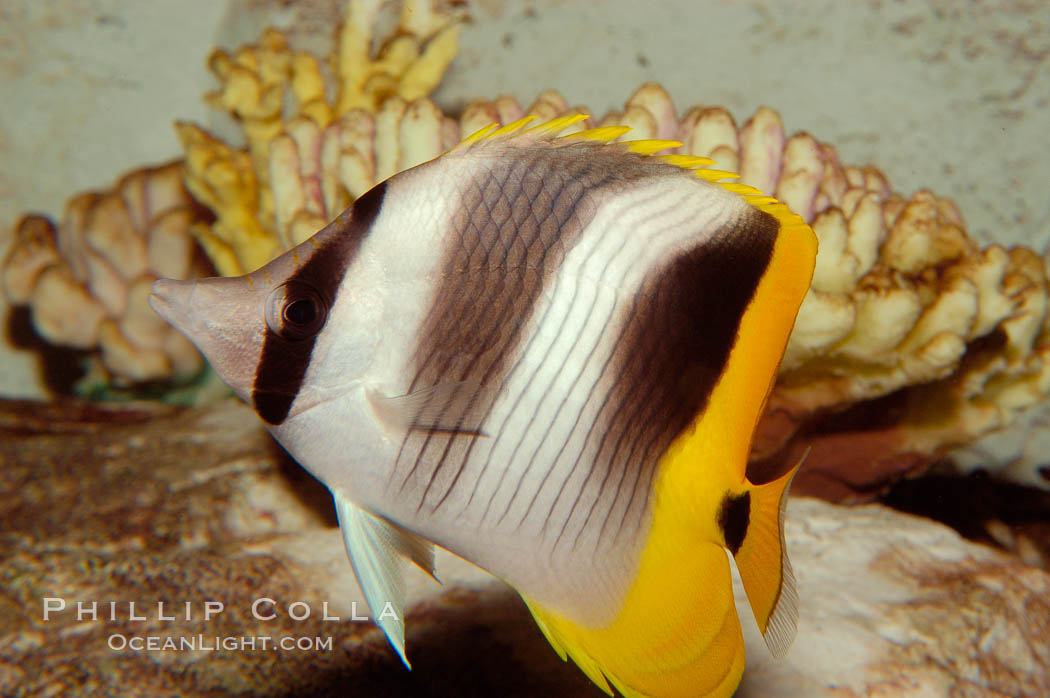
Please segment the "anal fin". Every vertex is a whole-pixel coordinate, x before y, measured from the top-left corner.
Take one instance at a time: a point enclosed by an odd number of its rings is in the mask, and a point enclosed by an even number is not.
[[[551,616],[533,601],[523,595],[522,597],[539,628],[544,636],[558,655],[565,662],[570,656],[583,673],[598,687],[609,696],[613,696],[613,692],[599,663],[594,660],[578,643],[573,642],[571,638],[565,637],[557,630],[558,626],[555,618]]]
[[[348,557],[376,624],[381,628],[407,668],[412,669],[405,653],[404,626],[404,588],[399,557],[407,558],[434,578],[434,545],[396,525],[357,506],[338,491],[333,492],[337,515]]]

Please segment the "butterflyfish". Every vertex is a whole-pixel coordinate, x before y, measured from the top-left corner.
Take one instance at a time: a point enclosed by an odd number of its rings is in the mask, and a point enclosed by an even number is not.
[[[809,226],[776,200],[730,179],[704,158],[656,153],[680,144],[668,141],[618,141],[627,127],[606,127],[560,136],[584,116],[576,115],[530,127],[529,119],[480,131],[443,155],[379,183],[312,238],[244,277],[156,281],[150,300],[153,309],[193,341],[223,380],[255,410],[279,443],[331,490],[351,564],[368,602],[378,623],[406,665],[401,557],[433,573],[435,544],[489,571],[519,592],[551,645],[605,691],[631,696],[728,696],[743,677],[744,645],[734,602],[728,553],[733,556],[757,622],[773,655],[783,655],[794,637],[798,606],[783,534],[784,502],[793,471],[769,483],[753,484],[745,477],[749,445],[814,267],[817,240]]]

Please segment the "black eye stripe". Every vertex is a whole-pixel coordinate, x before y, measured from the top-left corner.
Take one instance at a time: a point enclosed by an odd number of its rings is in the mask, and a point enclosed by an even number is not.
[[[383,181],[361,196],[323,231],[332,234],[322,236],[325,241],[309,257],[300,269],[288,280],[288,284],[301,283],[314,289],[322,300],[327,299],[327,306],[334,304],[338,290],[347,269],[353,261],[361,243],[371,229],[381,208],[387,183]],[[268,424],[277,425],[285,420],[305,378],[316,337],[316,332],[300,341],[289,341],[270,326],[265,339],[253,386],[252,401],[257,412]],[[284,315],[283,303],[280,316]]]

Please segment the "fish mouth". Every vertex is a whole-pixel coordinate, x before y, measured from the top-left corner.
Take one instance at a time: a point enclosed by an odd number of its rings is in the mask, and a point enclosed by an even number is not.
[[[167,322],[184,333],[188,329],[191,304],[191,296],[195,285],[194,281],[184,281],[168,279],[162,279],[154,282],[151,287],[151,294],[148,299],[148,304],[154,312]]]

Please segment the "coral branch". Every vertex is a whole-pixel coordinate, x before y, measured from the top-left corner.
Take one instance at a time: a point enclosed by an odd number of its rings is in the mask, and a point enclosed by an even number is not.
[[[3,289],[12,303],[29,306],[34,327],[39,334],[52,343],[82,349],[97,349],[113,381],[120,384],[169,379],[184,380],[199,372],[203,364],[199,353],[176,331],[161,321],[150,309],[146,301],[152,281],[159,277],[184,278],[206,274],[209,266],[198,259],[189,228],[204,221],[204,214],[182,186],[182,163],[134,171],[106,192],[77,195],[69,202],[63,223],[57,227],[43,216],[27,216],[18,223],[12,248],[2,267]]]
[[[908,197],[893,191],[887,178],[874,168],[843,166],[834,147],[803,131],[789,136],[777,111],[762,106],[741,127],[723,107],[697,106],[680,113],[662,86],[646,83],[618,111],[579,122],[570,131],[617,123],[634,128],[626,138],[678,139],[677,153],[712,158],[714,169],[740,172],[742,182],[783,200],[812,225],[821,243],[816,269],[754,444],[752,478],[772,477],[811,448],[809,463],[797,480],[797,489],[839,498],[864,496],[987,434],[1002,433],[1050,395],[1050,329],[1046,261],[1028,249],[977,248],[953,202],[922,190]],[[477,129],[534,114],[542,120],[584,110],[553,91],[543,91],[527,109],[510,96],[472,102],[458,115],[445,114],[427,98],[454,56],[461,13],[450,5],[424,0],[407,0],[391,33],[377,37],[382,1],[350,0],[335,52],[325,60],[292,50],[284,33],[268,29],[256,44],[211,55],[210,66],[221,85],[206,98],[240,123],[246,146],[236,148],[191,123],[176,127],[185,151],[185,164],[131,174],[111,192],[74,198],[60,227],[36,216],[23,219],[3,271],[4,289],[13,302],[30,304],[38,331],[53,342],[87,348],[98,345],[113,376],[129,381],[188,375],[200,361],[177,336],[143,311],[144,283],[155,276],[192,276],[190,231],[221,274],[243,274],[307,238],[377,182],[438,155]],[[196,214],[177,180],[181,172],[189,192],[214,213],[208,221]],[[1050,478],[1023,477],[1050,486]]]

